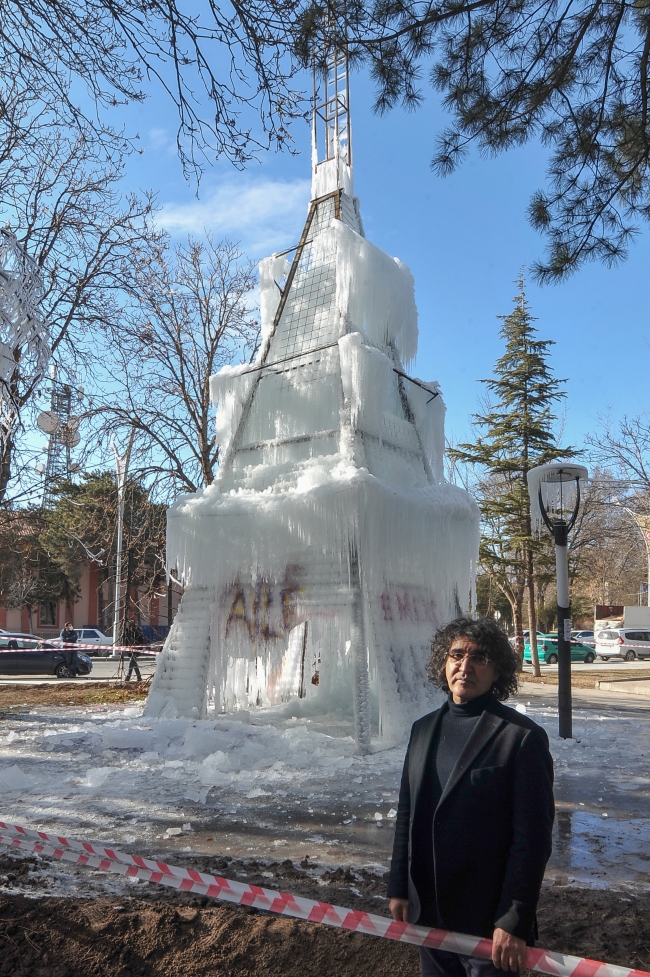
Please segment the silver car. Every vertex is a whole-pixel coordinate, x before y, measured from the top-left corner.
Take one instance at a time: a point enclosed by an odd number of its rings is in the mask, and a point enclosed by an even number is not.
[[[101,657],[109,657],[112,652],[113,639],[105,634],[95,627],[87,627],[81,628],[77,627],[72,630],[76,631],[78,644],[102,645],[101,649],[88,650],[84,649],[84,653],[94,656]],[[52,639],[52,643],[59,644],[63,643],[60,638]]]
[[[636,658],[643,660],[650,657],[650,631],[637,628],[610,628],[596,632],[595,651],[597,656],[606,662],[611,658],[620,658],[626,661],[632,661]]]

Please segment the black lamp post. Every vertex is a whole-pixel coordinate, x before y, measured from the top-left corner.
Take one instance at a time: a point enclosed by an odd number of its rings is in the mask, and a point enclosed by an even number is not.
[[[542,521],[554,537],[556,559],[558,642],[558,693],[559,737],[572,739],[571,662],[570,645],[571,631],[568,566],[568,533],[575,523],[580,503],[580,479],[587,480],[588,472],[584,466],[571,464],[553,463],[533,468],[527,475],[528,485],[531,501],[531,520],[540,529]]]

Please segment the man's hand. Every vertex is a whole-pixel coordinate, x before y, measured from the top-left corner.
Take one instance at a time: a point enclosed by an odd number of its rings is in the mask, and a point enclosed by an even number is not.
[[[389,902],[389,909],[393,920],[401,922],[408,922],[408,913],[409,903],[407,899],[391,898]]]
[[[515,971],[523,969],[525,965],[526,949],[526,944],[524,940],[516,937],[500,928],[495,928],[493,935],[492,960],[495,967],[507,971]]]

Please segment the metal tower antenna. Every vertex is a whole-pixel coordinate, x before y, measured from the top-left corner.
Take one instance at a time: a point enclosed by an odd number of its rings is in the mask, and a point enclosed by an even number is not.
[[[50,355],[48,328],[39,318],[39,307],[43,294],[42,276],[36,262],[28,255],[11,230],[7,227],[0,229],[0,454],[4,455],[19,420],[21,402],[20,391],[23,386],[35,385],[44,374]]]
[[[71,460],[71,449],[79,443],[80,437],[78,431],[79,419],[71,412],[81,404],[82,391],[74,389],[71,385],[59,382],[56,378],[55,369],[52,365],[51,374],[52,387],[50,413],[39,418],[51,419],[49,427],[39,423],[40,428],[50,434],[44,480],[42,506],[46,507],[52,503],[54,489],[57,481],[63,479],[69,479],[75,470]]]
[[[314,132],[316,155],[316,164],[338,157],[348,165],[352,166],[351,126],[349,104],[349,74],[347,44],[336,36],[333,20],[329,17],[323,35],[322,46],[314,51],[313,66]]]

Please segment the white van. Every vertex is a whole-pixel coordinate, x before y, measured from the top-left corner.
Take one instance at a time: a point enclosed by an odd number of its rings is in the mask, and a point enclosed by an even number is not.
[[[605,662],[612,658],[618,658],[627,661],[632,661],[636,658],[643,660],[650,657],[650,631],[637,628],[609,628],[596,632],[595,647],[595,654]]]

